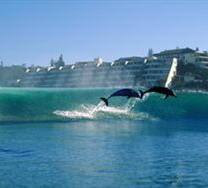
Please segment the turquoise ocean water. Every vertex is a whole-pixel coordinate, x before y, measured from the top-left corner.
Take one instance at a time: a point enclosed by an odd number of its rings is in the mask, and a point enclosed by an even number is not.
[[[108,97],[115,89],[26,89],[0,88],[0,187],[93,187],[97,188],[102,187],[127,187],[131,188],[138,187],[208,187],[208,94],[201,92],[176,92],[177,98],[169,98],[165,101],[161,95],[153,94],[146,96],[144,100],[134,99],[127,100],[126,98],[120,97],[110,99],[110,106],[106,107],[100,102],[99,97]]]

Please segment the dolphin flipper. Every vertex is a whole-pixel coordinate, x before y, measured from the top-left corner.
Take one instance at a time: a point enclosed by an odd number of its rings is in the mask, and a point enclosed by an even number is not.
[[[168,95],[167,95],[163,98],[166,99],[170,96]]]

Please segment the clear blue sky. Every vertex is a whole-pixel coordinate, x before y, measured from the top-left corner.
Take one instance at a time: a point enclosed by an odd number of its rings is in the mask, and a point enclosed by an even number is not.
[[[83,60],[90,60],[96,57],[101,57],[107,61],[112,61],[120,57],[133,56],[146,56],[148,48],[153,48],[154,53],[166,49],[172,49],[178,47],[189,47],[194,48],[199,47],[200,50],[208,50],[208,1],[204,0],[0,0],[0,60],[4,61],[5,65],[18,64],[26,63],[28,67],[30,64],[39,65],[48,65],[51,58],[57,59],[62,52],[65,61],[68,64]]]

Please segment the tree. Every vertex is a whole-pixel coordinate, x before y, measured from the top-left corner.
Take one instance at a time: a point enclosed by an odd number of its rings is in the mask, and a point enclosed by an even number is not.
[[[64,60],[63,59],[63,55],[61,54],[58,61],[56,63],[56,67],[64,66],[65,64]]]
[[[153,50],[154,49],[150,48],[148,50],[148,57],[152,57],[153,55]]]
[[[50,65],[50,66],[54,66],[55,64],[54,60],[52,59],[51,58]]]

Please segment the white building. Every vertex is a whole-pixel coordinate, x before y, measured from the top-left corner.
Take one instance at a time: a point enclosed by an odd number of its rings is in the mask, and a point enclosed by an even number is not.
[[[179,63],[189,64],[188,63],[194,64],[200,67],[207,68],[208,68],[208,52],[201,52],[197,50],[194,50],[190,48],[184,48],[180,49],[166,50],[159,53],[153,55],[161,59],[170,59],[177,58]]]
[[[206,52],[202,52],[196,51],[193,53],[189,53],[184,55],[185,59],[184,57],[185,61],[185,64],[190,63],[194,64],[201,67],[208,68],[208,53]]]

